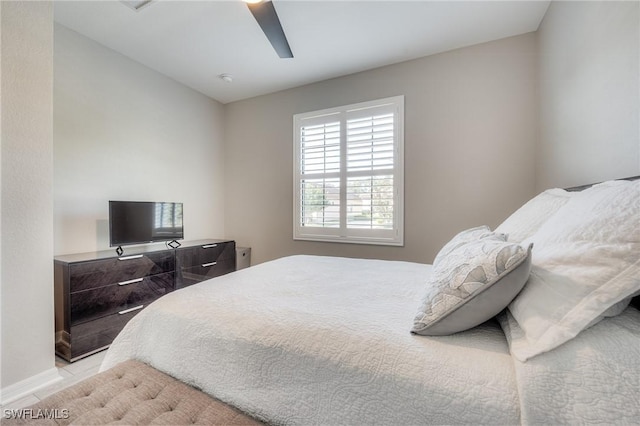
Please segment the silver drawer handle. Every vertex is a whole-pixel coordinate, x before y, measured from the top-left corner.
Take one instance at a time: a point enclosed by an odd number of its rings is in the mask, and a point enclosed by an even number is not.
[[[118,312],[119,315],[123,315],[134,311],[142,309],[144,306],[145,305],[140,305],[135,307],[121,311]]]
[[[141,254],[137,255],[133,255],[129,256],[121,257],[118,258],[119,261],[123,261],[135,259],[141,258],[144,256]]]
[[[213,262],[204,264],[200,265],[203,267],[208,267],[213,266],[217,264],[217,262]]]
[[[217,247],[217,244],[208,244],[206,245],[205,245],[200,246],[204,249],[213,248]]]
[[[126,280],[128,281],[118,282],[119,287],[120,286],[122,286],[139,282],[143,281],[143,278],[136,278],[138,279]]]

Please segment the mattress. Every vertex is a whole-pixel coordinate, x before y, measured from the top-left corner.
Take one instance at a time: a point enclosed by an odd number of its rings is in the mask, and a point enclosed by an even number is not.
[[[276,424],[447,424],[471,423],[512,424],[520,422],[520,408],[514,367],[503,332],[497,324],[490,322],[466,332],[444,337],[413,336],[409,331],[431,267],[417,263],[313,256],[292,256],[265,263],[171,293],[156,301],[133,319],[113,343],[105,358],[103,370],[127,359],[139,359],[259,419]]]

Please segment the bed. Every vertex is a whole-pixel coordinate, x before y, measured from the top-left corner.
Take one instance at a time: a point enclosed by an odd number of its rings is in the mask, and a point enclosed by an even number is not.
[[[461,318],[481,323],[459,332],[446,332],[430,324],[426,333],[416,334],[416,325],[426,317],[420,305],[438,298],[425,293],[425,287],[455,255],[439,255],[433,265],[404,262],[301,255],[282,258],[197,284],[162,297],[131,320],[109,348],[101,369],[105,370],[129,359],[139,360],[209,394],[268,424],[490,424],[635,423],[640,415],[640,312],[628,302],[640,291],[640,239],[635,228],[640,229],[640,182],[606,183],[592,190],[604,210],[592,209],[566,227],[574,226],[579,243],[570,243],[581,250],[572,258],[566,251],[567,239],[558,239],[556,227],[588,202],[556,189],[545,194],[543,201],[533,199],[495,230],[501,241],[521,246],[524,260],[513,268],[527,271],[521,287],[485,319],[474,314],[506,293],[507,284],[469,292],[466,300],[443,317],[450,319],[476,302]],[[622,262],[623,274],[598,265],[597,274],[614,274],[614,280],[607,278],[607,292],[602,285],[583,294],[565,294],[541,308],[553,310],[544,319],[552,324],[539,337],[540,320],[533,321],[550,273],[555,280],[564,273],[579,284],[580,291],[594,280],[587,273],[600,261],[591,262],[586,254],[595,253],[598,260],[610,256]],[[590,247],[588,226],[580,228],[580,220],[609,223],[622,233],[623,245],[610,248],[611,232],[594,231]],[[602,216],[625,216],[626,225]],[[469,245],[446,245],[456,253]],[[575,258],[589,263],[576,270]],[[618,205],[610,200],[621,195],[624,202]],[[574,295],[579,298],[573,306],[565,307]],[[505,283],[504,273],[495,282]],[[556,320],[563,308],[569,311]]]

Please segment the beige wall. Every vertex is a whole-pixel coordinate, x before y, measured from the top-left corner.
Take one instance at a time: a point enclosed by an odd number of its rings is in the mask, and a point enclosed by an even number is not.
[[[60,25],[55,24],[54,75],[54,205],[55,255],[108,249],[108,200],[174,201],[184,202],[185,239],[224,237],[223,105]]]
[[[495,226],[511,212],[534,194],[534,150],[537,129],[536,54],[534,34],[527,34],[381,68],[226,105],[226,183],[225,214],[226,234],[236,239],[239,244],[252,246],[254,263],[296,253],[366,257],[431,262],[440,246],[455,233],[464,228],[484,224]],[[405,246],[401,248],[298,241],[292,240],[292,118],[293,114],[386,97],[405,94]]]
[[[53,7],[50,2],[17,2],[1,1],[0,5],[1,21],[1,150],[1,303],[1,373],[2,401],[18,396],[21,388],[15,384],[31,379],[27,387],[40,385],[58,377],[54,364],[53,267],[53,208],[52,187],[53,165],[52,156],[53,146],[52,135]]]
[[[540,87],[540,133],[536,161],[536,183],[539,190],[554,186],[569,186],[640,174],[640,88],[639,84],[640,72],[640,3],[636,1],[616,2],[561,2],[552,2],[538,31]]]

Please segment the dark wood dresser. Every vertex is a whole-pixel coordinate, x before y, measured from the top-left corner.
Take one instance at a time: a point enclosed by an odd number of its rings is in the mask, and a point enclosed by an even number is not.
[[[195,241],[188,246],[184,246],[176,249],[176,289],[188,286],[204,280],[219,276],[234,271],[236,267],[236,246],[234,241],[222,241],[214,242],[210,240],[204,240],[200,241]]]
[[[231,272],[235,270],[235,242],[227,240],[201,240],[182,243],[180,248],[134,248],[122,256],[117,256],[114,250],[54,257],[54,292],[55,296],[56,354],[71,362],[107,348],[129,320],[156,299],[176,289]]]

